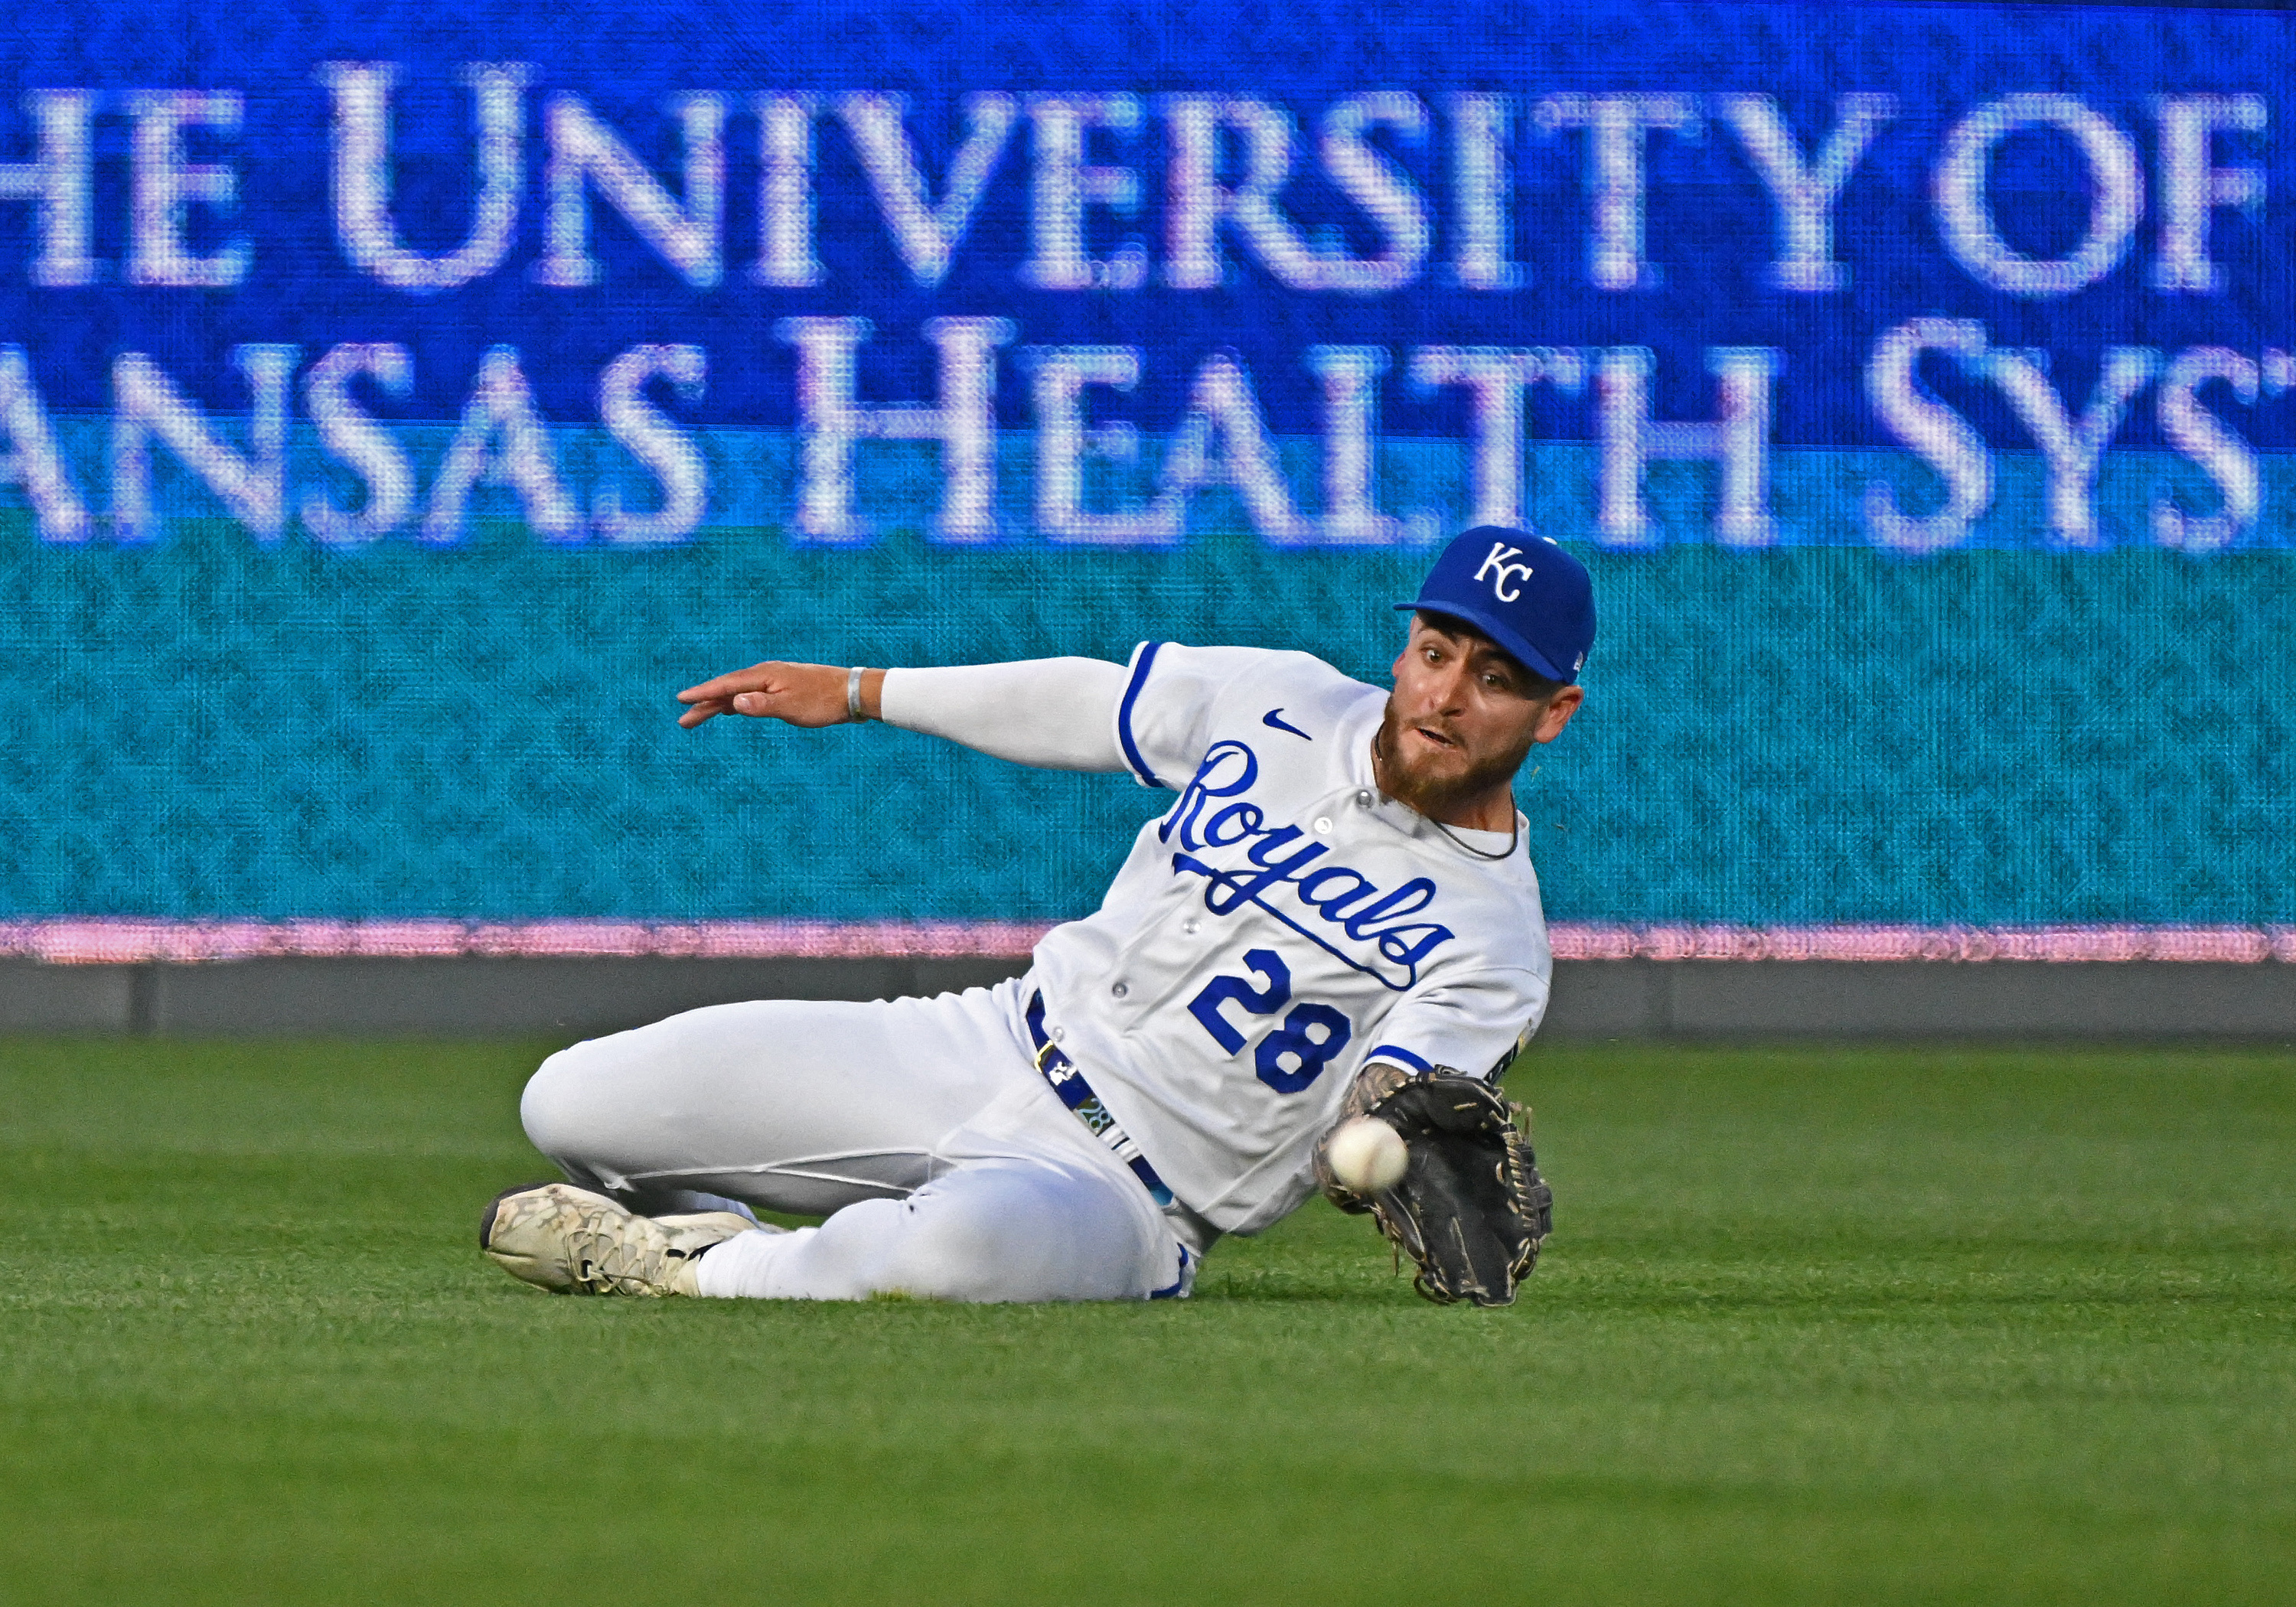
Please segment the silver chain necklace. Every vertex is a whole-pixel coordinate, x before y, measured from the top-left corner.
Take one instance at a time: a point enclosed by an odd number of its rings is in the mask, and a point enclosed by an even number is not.
[[[1521,821],[1519,814],[1511,825],[1508,845],[1505,849],[1495,852],[1480,849],[1460,838],[1440,821],[1429,817],[1443,834],[1464,850],[1480,859],[1495,862],[1510,858],[1517,848]]]

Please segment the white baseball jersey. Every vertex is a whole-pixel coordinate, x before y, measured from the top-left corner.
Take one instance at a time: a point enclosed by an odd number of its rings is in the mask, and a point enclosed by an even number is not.
[[[1287,1214],[1313,1189],[1311,1155],[1357,1070],[1374,1059],[1416,1070],[1445,1065],[1480,1077],[1499,1069],[1544,1014],[1552,966],[1536,876],[1524,849],[1490,860],[1509,840],[1502,834],[1444,829],[1377,790],[1370,756],[1386,695],[1305,653],[1148,643],[1136,649],[1116,717],[1118,745],[1138,781],[1179,791],[1168,813],[1144,826],[1097,913],[1051,931],[1036,948],[1033,984],[1045,994],[1046,1026],[1180,1201],[1225,1231],[1254,1233]]]

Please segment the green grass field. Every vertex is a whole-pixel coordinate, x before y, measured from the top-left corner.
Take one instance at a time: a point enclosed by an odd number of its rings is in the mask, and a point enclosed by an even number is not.
[[[1434,1308],[1413,1297],[1367,1226],[1316,1203],[1262,1240],[1222,1245],[1191,1302],[1125,1308],[808,1307],[551,1299],[512,1283],[475,1253],[475,1215],[496,1187],[539,1174],[513,1116],[534,1045],[246,1044],[0,1041],[0,1160],[10,1180],[0,1233],[0,1599],[33,1604],[1141,1602],[1930,1603],[2289,1603],[2296,1578],[2296,1051],[1546,1048],[1516,1068],[1558,1195],[1556,1238],[1523,1300],[1508,1311]]]

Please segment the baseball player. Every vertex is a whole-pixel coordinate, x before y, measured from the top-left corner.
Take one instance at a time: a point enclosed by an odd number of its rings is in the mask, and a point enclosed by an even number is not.
[[[1173,799],[1140,833],[1098,911],[1048,932],[1025,976],[988,989],[873,1003],[762,1001],[709,1007],[562,1050],[541,1065],[522,1096],[525,1131],[570,1181],[508,1191],[487,1208],[482,1249],[517,1277],[549,1289],[594,1293],[850,1300],[888,1295],[986,1301],[1184,1297],[1217,1237],[1264,1230],[1323,1185],[1344,1209],[1369,1209],[1421,1266],[1423,1293],[1504,1304],[1546,1233],[1546,1188],[1491,1083],[1546,1009],[1552,958],[1510,781],[1531,748],[1559,737],[1578,708],[1595,621],[1587,571],[1552,541],[1488,527],[1451,541],[1419,588],[1391,694],[1350,679],[1308,653],[1143,643],[1126,665],[1075,658],[959,668],[882,669],[767,662],[682,692],[685,727],[731,713],[808,727],[878,719],[1028,766],[1129,774]],[[1319,1146],[1342,1118],[1369,1113],[1408,1141],[1410,1172],[1394,1188],[1357,1195],[1319,1165]],[[855,803],[852,831],[898,841],[903,825]],[[826,1217],[796,1232],[759,1226],[750,1208]]]

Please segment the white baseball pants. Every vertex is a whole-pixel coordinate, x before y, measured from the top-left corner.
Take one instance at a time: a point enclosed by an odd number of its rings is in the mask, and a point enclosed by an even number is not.
[[[1139,1299],[1186,1293],[1195,1263],[1139,1180],[1065,1107],[1037,1072],[1022,1015],[1023,981],[988,989],[877,1003],[763,1001],[705,1008],[566,1049],[546,1060],[525,1088],[521,1116],[530,1140],[575,1182],[653,1212],[697,1209],[707,1195],[827,1218],[817,1229],[739,1234],[708,1251],[695,1268],[705,1296],[847,1300],[889,1294],[968,1301]]]

